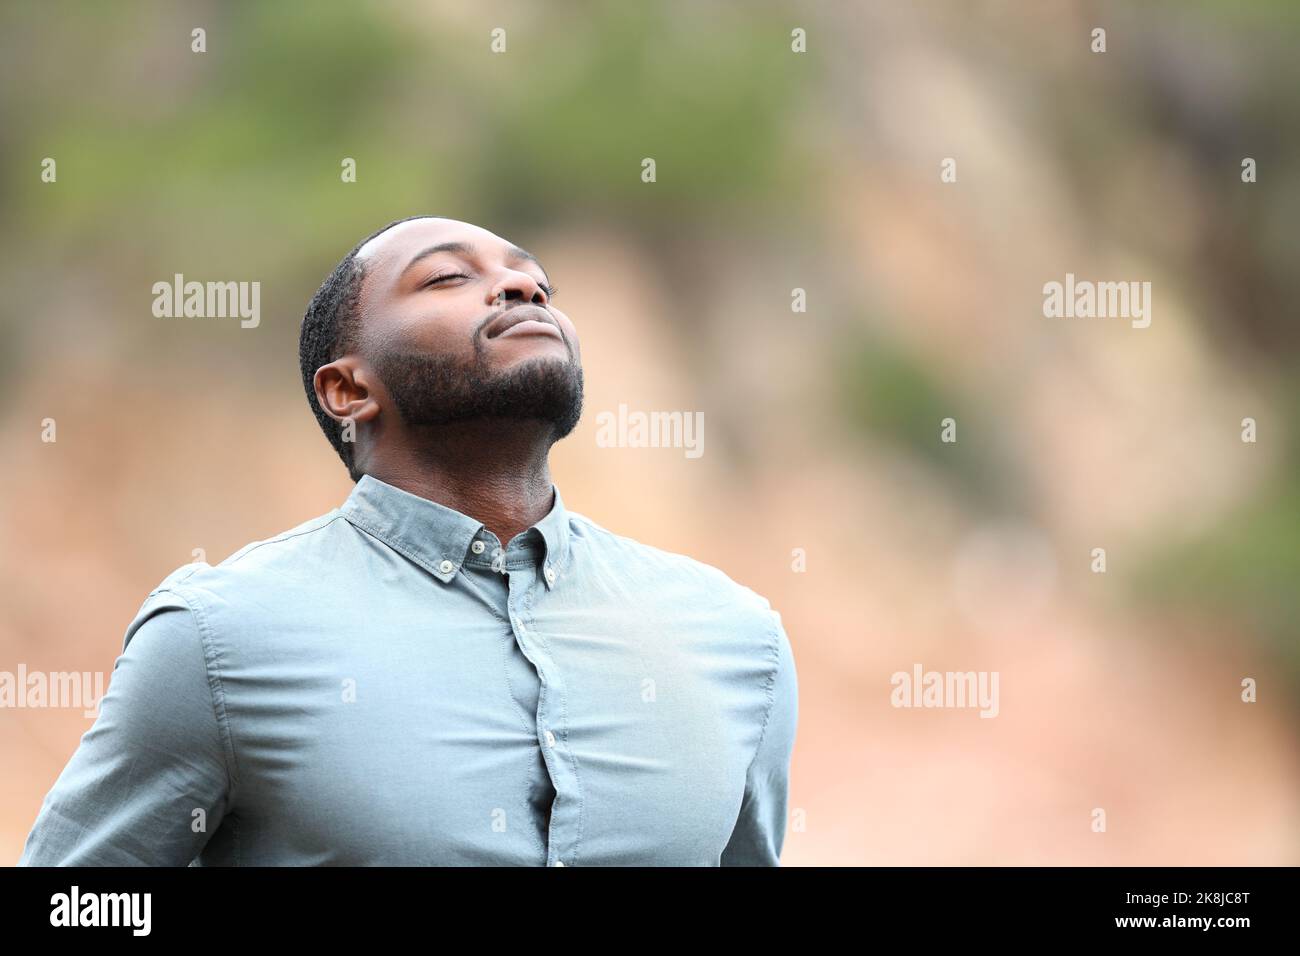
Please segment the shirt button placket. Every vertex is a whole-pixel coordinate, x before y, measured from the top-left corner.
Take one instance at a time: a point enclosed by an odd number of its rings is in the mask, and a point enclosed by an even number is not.
[[[563,699],[563,685],[556,672],[555,667],[514,609],[515,582],[525,580],[521,577],[511,576],[512,593],[509,617],[519,643],[536,666],[541,684],[536,719],[543,759],[556,792],[552,805],[547,843],[549,866],[566,866],[562,857],[571,857],[575,847],[577,803],[576,782],[571,773],[559,739],[550,726],[551,701]]]

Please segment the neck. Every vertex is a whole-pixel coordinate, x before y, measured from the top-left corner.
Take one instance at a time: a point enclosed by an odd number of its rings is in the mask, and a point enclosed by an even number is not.
[[[488,420],[410,429],[394,447],[373,450],[365,470],[375,478],[481,521],[506,547],[515,536],[547,516],[553,505],[552,482],[548,458],[552,425],[548,422]]]

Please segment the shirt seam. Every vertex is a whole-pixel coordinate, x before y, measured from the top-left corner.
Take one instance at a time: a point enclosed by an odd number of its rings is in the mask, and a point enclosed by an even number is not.
[[[640,553],[651,552],[653,557],[683,564],[689,572],[696,574],[719,574],[728,585],[752,592],[752,588],[733,578],[719,567],[681,551],[673,551],[628,535],[620,534],[598,523],[581,513],[570,511],[569,516],[572,521],[583,524],[597,535],[603,535]],[[572,535],[570,535],[569,551],[572,551]],[[710,581],[712,587],[716,582]]]
[[[769,620],[769,627],[772,638],[770,658],[773,668],[766,687],[766,711],[760,732],[759,740],[756,746],[754,755],[746,770],[746,782],[758,760],[775,708],[775,683],[780,671],[780,633],[776,612],[772,611]]]
[[[183,591],[169,587],[160,589],[159,593],[170,593],[186,604],[193,615],[198,629],[213,712],[217,722],[223,746],[223,762],[230,790],[227,806],[227,816],[236,817],[235,810],[239,785],[239,776],[233,736],[228,717],[225,692],[210,625],[201,601]],[[238,827],[236,819],[231,821],[234,828],[236,865],[239,866]]]
[[[344,516],[340,513],[330,516],[329,520],[310,528],[300,531],[287,531],[265,540],[251,543],[242,548],[219,565],[233,565],[243,558],[262,547],[278,543],[326,529],[330,525]],[[182,583],[190,576],[186,574],[186,578],[176,583]]]

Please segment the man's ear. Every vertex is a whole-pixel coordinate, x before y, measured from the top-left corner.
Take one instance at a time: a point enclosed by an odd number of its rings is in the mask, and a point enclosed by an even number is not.
[[[318,369],[314,376],[313,382],[317,399],[321,407],[331,418],[341,422],[349,419],[356,422],[364,422],[372,420],[380,414],[377,384],[369,369],[356,356],[345,356]]]

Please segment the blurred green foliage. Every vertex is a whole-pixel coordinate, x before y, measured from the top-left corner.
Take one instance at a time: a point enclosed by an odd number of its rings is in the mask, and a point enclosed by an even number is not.
[[[945,481],[972,506],[983,511],[1024,515],[1032,505],[1018,476],[1014,456],[992,414],[987,413],[980,395],[947,381],[935,367],[889,339],[862,331],[848,331],[836,337],[835,350],[828,360],[835,373],[834,378],[839,404],[847,421],[871,442],[883,441],[926,465],[934,476]],[[956,442],[941,441],[944,419],[954,418]]]

